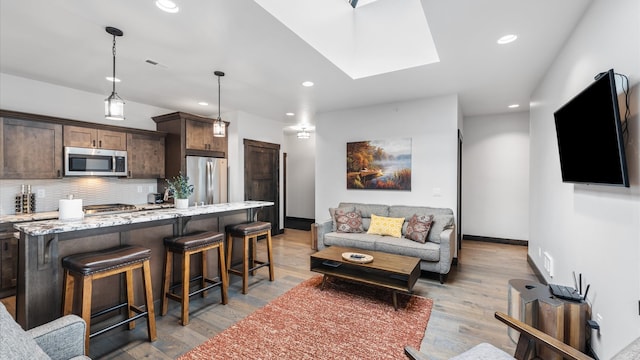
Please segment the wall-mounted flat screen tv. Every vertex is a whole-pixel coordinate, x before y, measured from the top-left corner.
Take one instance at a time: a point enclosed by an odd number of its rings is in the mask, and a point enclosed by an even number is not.
[[[615,82],[615,73],[612,69],[602,74],[590,85],[554,113],[562,177],[563,182],[620,186],[629,187],[628,173],[626,161],[622,128]]]

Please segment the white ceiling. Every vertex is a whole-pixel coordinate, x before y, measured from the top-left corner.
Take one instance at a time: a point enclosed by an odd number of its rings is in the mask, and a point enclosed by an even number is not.
[[[222,79],[222,112],[240,110],[283,122],[283,126],[307,124],[315,124],[315,113],[456,93],[465,116],[507,112],[509,104],[520,103],[519,111],[528,109],[529,96],[584,12],[591,0],[421,0],[422,6],[441,62],[439,62],[354,80],[252,0],[176,0],[181,12],[171,14],[160,11],[151,0],[65,0],[1,0],[0,5],[0,72],[61,85],[108,96],[112,85],[104,79],[111,74],[111,36],[104,31],[105,26],[118,27],[125,35],[117,40],[117,75],[122,81],[115,86],[122,99],[208,116],[217,115],[217,80],[212,71],[221,70],[227,74]],[[496,39],[508,33],[518,34],[518,41],[508,45],[496,45]],[[307,88],[300,85],[305,80],[314,81],[315,87]],[[379,0],[368,7],[384,2],[401,3],[406,0]],[[379,48],[382,57],[389,45],[380,41]],[[159,62],[161,66],[146,64],[147,59]],[[285,116],[286,111],[297,113],[294,117]],[[207,101],[209,106],[198,105],[198,101]]]

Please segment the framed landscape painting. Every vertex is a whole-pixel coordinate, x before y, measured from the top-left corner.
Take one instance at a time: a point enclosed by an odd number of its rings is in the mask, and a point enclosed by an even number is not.
[[[347,189],[370,189],[411,191],[411,138],[391,140],[373,140],[347,143],[346,169],[347,183]]]

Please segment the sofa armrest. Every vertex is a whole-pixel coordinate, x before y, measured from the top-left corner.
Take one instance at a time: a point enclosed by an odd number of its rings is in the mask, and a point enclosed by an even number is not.
[[[441,268],[439,272],[442,274],[447,274],[450,270],[453,259],[455,253],[456,241],[456,236],[455,227],[451,227],[451,228],[443,230],[440,235],[440,263]]]
[[[333,220],[329,219],[319,223],[315,223],[312,227],[313,228],[317,231],[316,235],[317,245],[317,250],[321,250],[325,248],[324,241],[324,235],[327,233],[332,232]]]
[[[75,315],[68,315],[29,330],[27,332],[44,352],[53,359],[69,359],[78,356],[84,355],[85,337],[86,325],[83,319]]]

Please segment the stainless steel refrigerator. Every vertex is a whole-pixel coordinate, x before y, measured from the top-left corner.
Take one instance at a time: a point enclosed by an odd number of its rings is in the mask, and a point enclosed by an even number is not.
[[[194,185],[194,192],[189,198],[189,206],[197,205],[224,203],[228,202],[227,171],[227,159],[195,156],[187,156],[186,167],[187,175],[189,179],[189,183]]]

